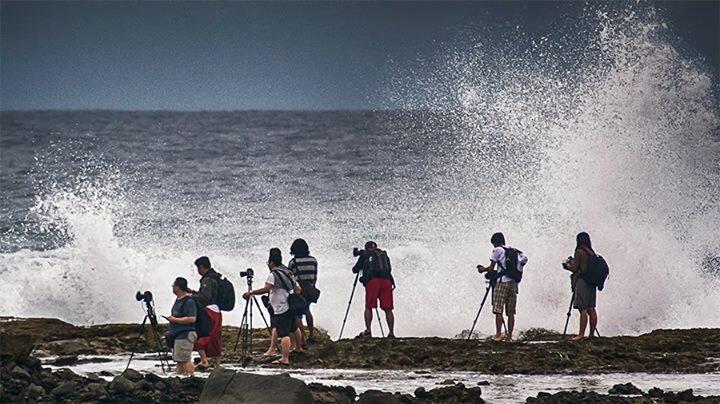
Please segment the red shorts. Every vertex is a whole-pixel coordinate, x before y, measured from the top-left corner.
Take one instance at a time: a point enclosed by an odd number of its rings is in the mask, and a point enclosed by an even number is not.
[[[380,299],[380,308],[384,310],[391,310],[394,308],[393,303],[393,292],[391,279],[373,278],[366,285],[366,298],[365,307],[369,309],[377,308],[377,300]]]
[[[202,308],[209,315],[212,324],[209,335],[198,339],[198,340],[194,345],[194,350],[204,350],[208,357],[217,357],[221,356],[222,348],[221,336],[222,330],[222,315],[206,308]]]

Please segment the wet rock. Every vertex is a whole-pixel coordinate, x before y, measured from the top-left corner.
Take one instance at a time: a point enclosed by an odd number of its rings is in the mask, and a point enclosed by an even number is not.
[[[104,371],[104,370],[98,373],[99,376],[106,377],[112,377],[113,375],[114,374],[108,371]]]
[[[356,398],[357,394],[354,388],[350,386],[340,387],[342,386],[328,386],[317,383],[310,383],[308,386],[313,396],[313,402],[318,403],[354,403]]]
[[[122,373],[123,377],[133,382],[138,382],[144,379],[144,377],[141,373],[136,370],[130,368],[126,370]]]
[[[454,403],[458,402],[467,403],[483,403],[484,401],[481,397],[481,387],[466,388],[463,383],[458,383],[452,386],[436,388],[424,393],[422,399],[435,403]],[[422,398],[416,395],[418,399]]]
[[[66,356],[61,356],[56,359],[52,362],[53,365],[58,366],[67,366],[75,364],[78,362],[78,356],[76,355],[64,355]]]
[[[451,379],[447,379],[437,384],[444,385],[453,385],[455,384],[455,380]]]
[[[163,382],[159,381],[154,384],[155,389],[159,391],[164,391],[167,387]]]
[[[363,393],[361,393],[357,402],[359,404],[402,404],[403,402],[398,395],[377,390],[368,390]]]
[[[107,389],[104,384],[98,383],[92,383],[86,386],[87,392],[87,396],[90,398],[100,400],[105,399],[108,395]]]
[[[128,393],[132,392],[135,388],[135,384],[133,382],[121,375],[114,378],[110,385],[110,388],[115,391],[121,393]]]
[[[35,400],[45,395],[46,393],[45,389],[41,386],[31,383],[27,388],[25,392],[25,397],[29,398],[30,399]]]
[[[11,377],[17,379],[23,380],[26,381],[30,381],[32,378],[29,372],[22,368],[18,366],[16,366],[12,369],[11,373]]]
[[[146,380],[152,383],[162,382],[163,380],[163,378],[154,373],[148,373],[144,375],[145,380]]]
[[[212,372],[205,383],[200,396],[200,403],[237,402],[266,402],[268,398],[268,392],[272,392],[272,401],[278,403],[311,403],[313,399],[311,392],[304,382],[292,378],[287,375],[271,376],[251,374],[233,371],[228,369],[219,368]]]
[[[481,386],[488,386],[491,384],[487,381],[480,381],[476,383],[478,384],[476,385]]]
[[[612,387],[608,392],[609,394],[614,395],[641,395],[644,393],[638,388],[629,382],[624,384],[617,384]]]
[[[61,384],[57,387],[52,390],[50,394],[53,396],[63,396],[68,395],[75,392],[77,388],[77,384],[73,382],[66,382]]]
[[[85,354],[95,354],[97,353],[90,345],[87,340],[80,338],[72,339],[52,341],[49,345],[50,350],[54,353],[61,356],[65,356]]]
[[[145,391],[153,391],[154,389],[154,385],[148,381],[144,380],[142,380],[136,384],[134,388]]]

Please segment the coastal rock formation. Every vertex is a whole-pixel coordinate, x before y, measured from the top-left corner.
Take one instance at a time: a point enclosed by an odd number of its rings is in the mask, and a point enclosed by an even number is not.
[[[259,375],[229,370],[220,368],[212,372],[205,384],[200,397],[200,404],[207,404],[245,402],[249,403],[253,402],[296,403],[313,403],[313,396],[305,383],[286,374],[282,375]]]

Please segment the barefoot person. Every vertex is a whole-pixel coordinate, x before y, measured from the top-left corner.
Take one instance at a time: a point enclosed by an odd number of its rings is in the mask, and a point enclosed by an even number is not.
[[[366,293],[364,316],[365,324],[365,330],[357,336],[361,338],[368,338],[372,337],[371,326],[373,315],[373,310],[378,307],[378,299],[380,302],[380,307],[385,313],[388,326],[388,338],[394,338],[394,312],[393,291],[395,287],[395,283],[391,271],[391,264],[386,252],[378,248],[376,243],[372,241],[368,241],[365,245],[365,249],[360,255],[356,264],[352,269],[353,273],[358,273],[362,270],[362,276],[360,280],[365,287]]]
[[[583,277],[588,268],[588,264],[590,255],[595,255],[591,242],[589,234],[585,232],[581,232],[576,237],[576,247],[573,258],[565,261],[563,267],[572,272],[571,280],[574,292],[574,296],[573,307],[580,312],[580,317],[579,332],[572,340],[579,340],[585,338],[585,333],[588,323],[588,319],[590,324],[589,337],[593,337],[596,331],[597,323],[596,300],[597,290],[595,286],[586,281]]]
[[[173,305],[171,311],[171,316],[164,318],[169,322],[168,327],[168,344],[172,349],[172,355],[173,359],[176,363],[176,373],[181,374],[186,374],[192,376],[194,373],[194,366],[191,360],[193,345],[197,340],[197,334],[195,328],[195,324],[198,308],[194,300],[190,297],[186,279],[181,277],[177,277],[172,285],[172,291],[176,296],[176,300]]]
[[[281,339],[281,358],[272,363],[289,365],[289,359],[291,347],[293,344],[291,337],[297,330],[297,318],[290,310],[288,299],[290,292],[300,294],[302,290],[295,280],[292,274],[282,263],[282,258],[281,251],[277,248],[271,248],[268,263],[267,263],[270,273],[265,283],[264,287],[243,293],[243,299],[248,299],[253,295],[261,295],[269,292],[269,299],[273,312],[271,319],[274,334]]]
[[[494,247],[490,256],[490,263],[487,267],[477,266],[478,272],[488,272],[492,283],[496,282],[493,291],[492,300],[493,312],[495,316],[496,333],[491,339],[495,341],[502,341],[503,309],[508,318],[506,341],[511,342],[514,328],[518,290],[518,284],[521,280],[523,268],[527,262],[527,257],[520,251],[506,246],[504,235],[499,232],[492,235],[491,243]]]
[[[306,319],[308,332],[307,341],[309,343],[315,342],[314,332],[314,318],[309,307],[311,303],[316,303],[319,292],[316,287],[318,267],[318,263],[315,257],[310,255],[309,247],[306,241],[302,239],[296,239],[292,244],[290,250],[290,254],[294,256],[288,263],[288,268],[295,276],[302,289],[302,294],[308,303],[308,310],[304,315]],[[302,326],[302,316],[298,316],[298,327],[301,333],[301,341],[306,340]]]
[[[208,358],[212,356],[214,369],[220,367],[222,346],[221,336],[222,330],[222,317],[220,309],[217,304],[218,288],[220,276],[212,267],[208,257],[203,256],[199,258],[194,262],[201,277],[199,290],[193,293],[193,298],[201,307],[201,309],[206,311],[211,320],[211,326],[209,335],[205,337],[200,338],[195,345],[195,349],[200,353],[200,361],[197,367],[202,370],[209,368],[209,363]]]

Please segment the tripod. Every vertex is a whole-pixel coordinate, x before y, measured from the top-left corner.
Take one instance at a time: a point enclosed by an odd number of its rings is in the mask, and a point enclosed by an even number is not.
[[[156,353],[160,362],[163,373],[166,373],[165,367],[168,371],[172,370],[167,356],[167,352],[162,349],[163,345],[158,328],[158,323],[152,301],[152,294],[149,298],[145,297],[146,314],[140,326],[138,337],[139,339],[145,335],[145,326],[149,318],[150,322],[151,328],[154,341],[157,347]],[[128,369],[135,353],[135,349],[133,348],[125,370]]]
[[[576,291],[573,289],[567,314],[566,315],[566,321],[563,333],[563,337],[567,336],[566,335],[573,306]],[[599,338],[600,334],[596,327],[595,329],[595,333],[596,333]]]
[[[468,334],[468,338],[466,339],[470,340],[475,327],[485,303],[489,293],[493,286],[492,282],[487,281],[487,287],[485,293],[478,311],[471,328]],[[507,327],[503,317],[503,326],[505,329],[506,334],[507,332]]]
[[[338,340],[340,340],[341,339],[349,312],[352,301],[356,287],[359,277],[359,271],[356,275],[353,285],[352,290],[345,315],[343,321],[340,333]]]
[[[236,351],[241,338],[242,338],[241,350],[242,366],[246,366],[251,359],[253,335],[252,336],[253,322],[253,305],[257,306],[261,316],[268,330],[269,334],[271,334],[271,330],[259,304],[255,296],[250,296],[246,301],[240,326],[233,351]],[[246,272],[240,272],[241,276],[247,276],[247,282],[248,292],[252,291],[253,275],[252,270],[248,269]]]

